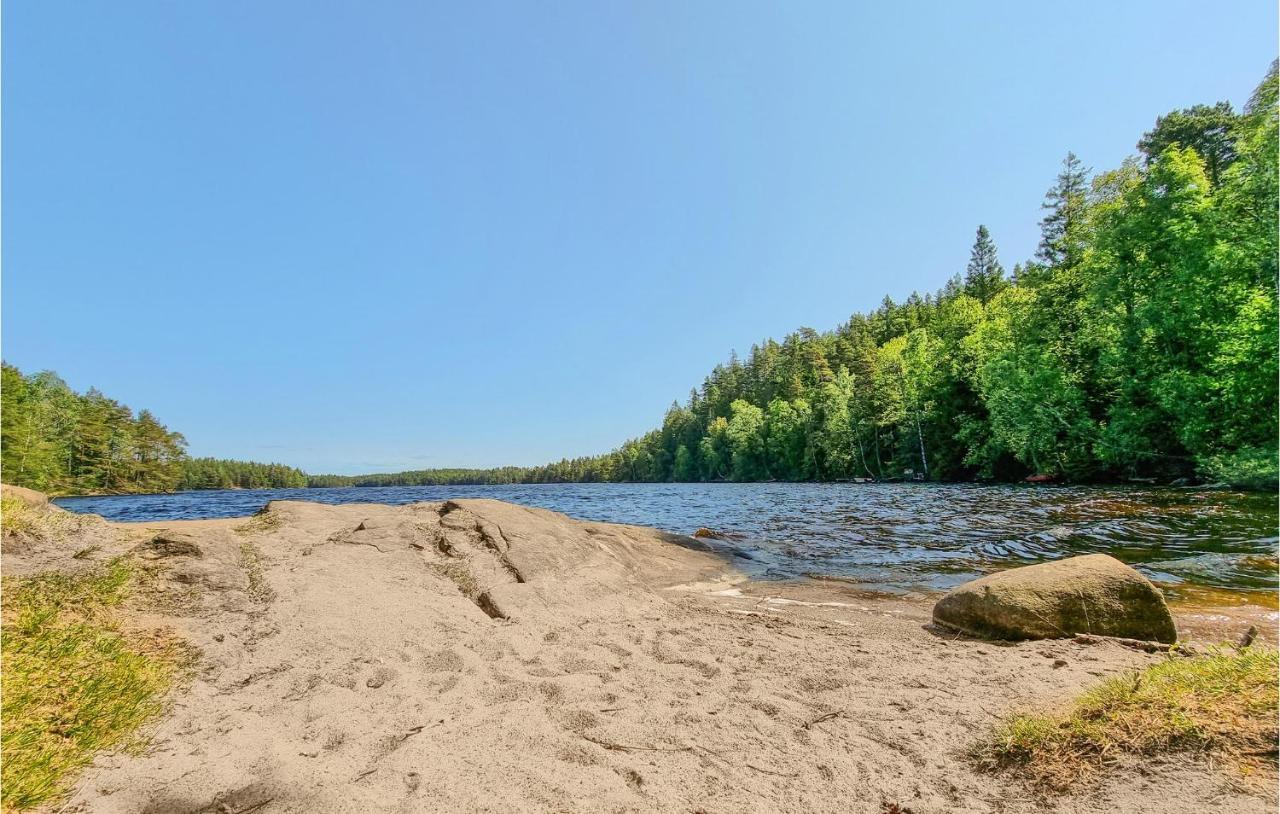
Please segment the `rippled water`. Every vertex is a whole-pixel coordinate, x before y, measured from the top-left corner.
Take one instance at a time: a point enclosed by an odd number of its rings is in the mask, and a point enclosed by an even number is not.
[[[461,497],[486,497],[556,510],[578,518],[653,526],[684,534],[706,525],[729,534],[730,544],[749,558],[734,561],[757,578],[786,579],[809,576],[843,579],[880,591],[940,590],[1000,568],[1083,553],[1106,552],[1134,565],[1158,581],[1238,589],[1276,589],[1277,504],[1275,496],[1185,489],[894,484],[770,484],[592,484],[205,491],[158,495],[61,498],[56,503],[70,510],[96,513],[113,520],[144,521],[242,516],[254,513],[269,500],[294,499],[330,503],[369,502],[398,504]]]

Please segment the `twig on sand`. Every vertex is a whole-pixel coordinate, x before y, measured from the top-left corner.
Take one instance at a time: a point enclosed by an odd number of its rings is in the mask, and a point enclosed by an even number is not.
[[[690,746],[678,747],[670,747],[620,744],[596,738],[584,733],[582,737],[587,740],[601,746],[607,750],[616,751],[652,751],[675,752],[686,752],[693,751],[694,747]]]
[[[826,713],[810,720],[803,724],[804,729],[809,730],[812,726],[825,721],[844,716],[845,710],[837,710],[835,711]]]
[[[362,779],[374,773],[378,770],[377,767],[366,770],[355,776],[351,782],[357,782]]]
[[[790,778],[798,777],[798,773],[786,773],[773,771],[756,766],[750,763],[745,763],[746,767],[755,771],[775,776]]]
[[[252,812],[260,810],[268,804],[273,801],[274,797],[268,797],[268,798],[237,811],[233,814],[248,814]]]
[[[350,545],[361,545],[373,547],[381,553],[388,553],[382,548],[374,543],[366,541],[358,541],[344,540],[340,542]]]

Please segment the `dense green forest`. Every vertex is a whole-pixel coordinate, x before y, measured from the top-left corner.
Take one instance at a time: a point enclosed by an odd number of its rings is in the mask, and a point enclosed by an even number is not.
[[[205,488],[306,486],[306,476],[299,470],[275,464],[187,458],[183,435],[170,431],[146,409],[137,413],[93,388],[79,395],[54,373],[48,371],[25,375],[13,365],[3,364],[0,385],[0,477],[6,483],[28,487],[54,494],[151,492]]]
[[[24,375],[15,367],[4,363],[0,383],[0,443],[3,451],[0,462],[4,482],[52,493],[149,492],[170,490],[180,473],[186,442],[181,434],[167,430],[148,410],[137,413],[93,388],[79,395],[52,371]]]
[[[311,485],[599,481],[824,480],[854,478],[1015,479],[1034,474],[1079,481],[1196,477],[1274,489],[1277,467],[1277,81],[1275,64],[1239,115],[1226,103],[1201,105],[1163,115],[1137,145],[1139,154],[1115,169],[1093,174],[1069,153],[1043,204],[1042,237],[1036,256],[1005,273],[991,235],[979,225],[967,269],[935,294],[891,301],[825,334],[804,327],[781,341],[767,340],[715,369],[684,405],[672,404],[661,427],[607,454],[523,470],[427,471],[357,477],[312,477]]]
[[[174,487],[179,490],[189,490],[235,488],[251,489],[270,488],[305,488],[308,484],[308,477],[302,470],[277,463],[263,463],[211,458],[187,458],[182,461],[181,473]]]
[[[487,485],[552,482],[569,482],[565,480],[546,476],[549,467],[534,468],[509,466],[489,469],[459,468],[442,468],[355,476],[333,475],[307,475],[307,485],[311,487],[388,486],[449,485]]]

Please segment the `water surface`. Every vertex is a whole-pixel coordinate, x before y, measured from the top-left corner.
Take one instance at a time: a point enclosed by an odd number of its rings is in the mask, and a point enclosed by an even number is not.
[[[767,484],[572,484],[203,491],[155,495],[59,498],[56,502],[69,510],[96,513],[112,520],[148,521],[246,516],[272,500],[287,499],[330,503],[371,502],[397,504],[465,497],[486,497],[555,510],[581,519],[648,525],[683,534],[707,526],[730,534],[730,544],[751,558],[734,561],[755,578],[791,579],[809,576],[840,579],[872,589],[898,592],[942,590],[993,570],[1084,553],[1105,552],[1126,561],[1167,586],[1204,586],[1242,591],[1276,589],[1277,504],[1275,496],[1206,490],[1105,487],[1054,487],[910,484]]]

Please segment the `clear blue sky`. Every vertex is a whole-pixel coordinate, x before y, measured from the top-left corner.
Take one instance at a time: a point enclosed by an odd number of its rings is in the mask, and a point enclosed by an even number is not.
[[[41,2],[6,3],[3,24],[3,357],[25,369],[55,369],[77,390],[92,385],[186,433],[192,454],[286,461],[314,472],[348,473],[450,465],[528,464],[605,450],[652,427],[730,351],[805,325],[824,331],[891,296],[935,289],[964,267],[977,223],[989,225],[1007,268],[1033,253],[1041,200],[1068,148],[1096,169],[1115,167],[1162,112],[1200,102],[1244,102],[1276,54],[1275,2],[929,3],[576,2]]]

